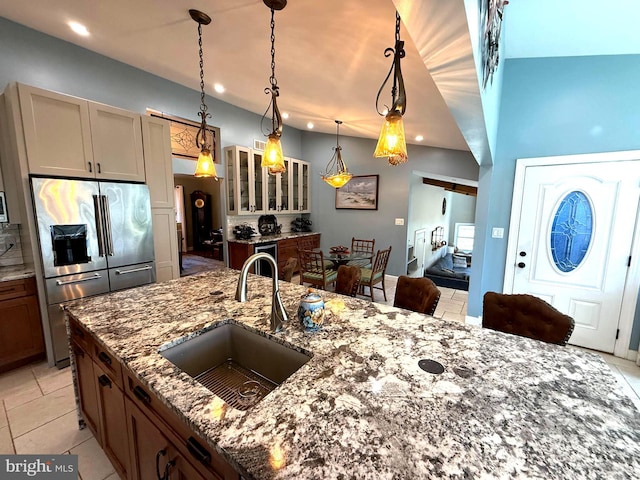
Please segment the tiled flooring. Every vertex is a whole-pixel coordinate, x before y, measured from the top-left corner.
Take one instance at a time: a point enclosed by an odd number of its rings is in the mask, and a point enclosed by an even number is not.
[[[36,363],[0,375],[0,454],[47,454],[70,453],[79,455],[79,476],[81,480],[118,480],[118,476],[91,433],[88,429],[79,430],[77,420],[70,368],[59,370],[47,367],[46,363]],[[605,354],[601,354],[621,386],[633,400],[640,411],[640,368],[632,362]],[[446,319],[464,321],[467,305],[467,292],[441,288],[442,295],[435,316]],[[383,300],[381,292],[375,291],[376,302],[392,304],[397,278],[388,276],[386,280],[387,302]]]

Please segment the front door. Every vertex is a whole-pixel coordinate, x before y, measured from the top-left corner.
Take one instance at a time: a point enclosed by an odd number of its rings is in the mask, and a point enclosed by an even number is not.
[[[640,160],[600,163],[579,163],[559,165],[527,166],[525,171],[519,225],[510,235],[515,235],[516,248],[509,251],[515,258],[507,259],[516,266],[506,271],[512,271],[512,293],[526,293],[540,297],[562,312],[574,317],[576,325],[569,343],[606,352],[614,351],[637,214],[639,196]],[[514,196],[521,194],[514,189]]]

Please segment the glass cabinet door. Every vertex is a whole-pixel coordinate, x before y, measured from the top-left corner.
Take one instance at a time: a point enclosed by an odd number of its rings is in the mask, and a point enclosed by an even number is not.
[[[300,180],[299,163],[296,161],[291,161],[291,173],[292,193],[293,211],[298,212],[300,209],[300,194],[299,192]]]
[[[285,212],[290,211],[290,196],[289,181],[290,171],[292,167],[292,162],[287,158],[284,159],[286,171],[282,174],[278,174],[279,180],[279,211],[283,211]]]
[[[252,173],[253,175],[252,179],[254,188],[253,189],[253,195],[251,209],[254,212],[263,212],[265,209],[263,204],[264,194],[263,171],[261,166],[262,160],[262,153],[254,152],[253,157]]]
[[[234,149],[228,148],[225,151],[226,176],[225,180],[226,182],[227,204],[227,214],[233,214],[237,213],[236,208],[235,196],[236,194],[235,183],[236,179],[234,175],[235,163]]]
[[[302,170],[301,175],[301,192],[300,207],[301,211],[309,211],[309,166],[306,162],[300,164]]]
[[[248,150],[238,150],[236,159],[239,181],[239,213],[247,213],[251,212],[250,190],[254,187],[252,186],[253,179],[250,174],[249,154]]]

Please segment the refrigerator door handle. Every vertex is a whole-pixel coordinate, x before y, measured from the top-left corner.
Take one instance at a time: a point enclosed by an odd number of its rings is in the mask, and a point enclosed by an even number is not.
[[[101,200],[99,195],[93,195],[94,208],[95,214],[95,220],[97,237],[99,256],[103,257],[106,254],[105,249],[105,241],[103,229],[103,220],[101,204]]]
[[[104,223],[107,252],[108,256],[113,256],[114,254],[113,239],[112,235],[111,222],[110,212],[108,198],[106,195],[101,195],[103,215],[104,215]]]
[[[94,276],[75,280],[62,281],[60,280],[56,281],[56,285],[60,286],[73,284],[95,280],[102,278],[100,274],[95,272]]]
[[[144,271],[150,270],[154,267],[147,265],[143,267],[135,268],[128,270],[121,270],[119,269],[115,270],[115,274],[118,275],[122,275],[139,272]]]

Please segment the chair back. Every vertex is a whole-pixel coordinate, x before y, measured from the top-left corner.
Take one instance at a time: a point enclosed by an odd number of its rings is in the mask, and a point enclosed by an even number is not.
[[[360,252],[369,254],[373,256],[374,253],[375,239],[370,240],[362,239],[357,239],[352,236],[351,249],[351,253]]]
[[[305,282],[319,286],[324,289],[327,285],[335,282],[337,274],[335,270],[327,270],[324,263],[323,252],[319,250],[310,250],[298,249],[298,258],[300,265],[300,285]]]
[[[298,263],[298,259],[294,257],[290,257],[281,271],[281,279],[286,281],[291,282],[292,277]]]
[[[303,236],[298,238],[297,242],[297,246],[298,250],[313,250],[316,248],[315,243],[315,237],[313,236]]]
[[[378,250],[375,260],[372,267],[372,275],[375,276],[374,274],[382,272],[383,276],[386,270],[390,254],[392,249],[391,245],[388,249],[384,250]]]
[[[394,303],[394,307],[397,307],[429,315],[433,315],[437,306],[441,293],[433,281],[427,278],[423,277],[414,278],[406,276],[399,276],[396,288]]]
[[[335,293],[355,297],[358,290],[361,278],[361,271],[360,267],[356,266],[340,265],[337,271],[337,277],[335,287]]]
[[[532,295],[522,294],[502,294],[494,292],[486,292],[483,299],[483,311],[482,324],[483,328],[487,328],[543,341],[549,343],[561,345],[566,345],[573,331],[575,323],[573,318],[560,312],[551,305],[539,298]]]

